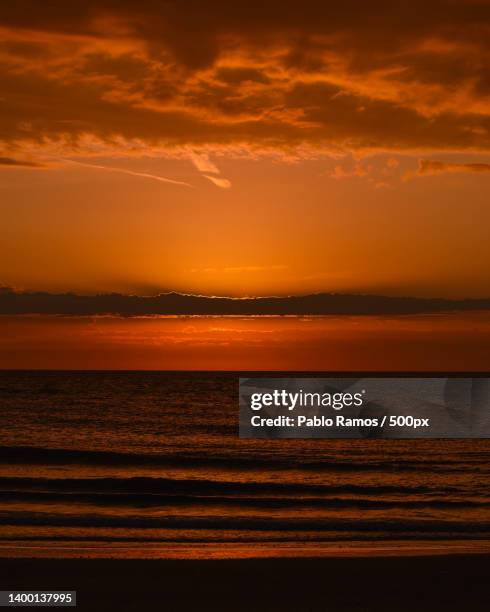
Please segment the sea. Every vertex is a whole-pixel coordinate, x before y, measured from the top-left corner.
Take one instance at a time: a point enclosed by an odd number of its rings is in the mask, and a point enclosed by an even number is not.
[[[286,557],[296,556],[437,554],[490,551],[490,440],[413,440],[240,439],[238,433],[238,373],[229,372],[87,371],[0,371],[0,556],[48,557],[207,558]]]

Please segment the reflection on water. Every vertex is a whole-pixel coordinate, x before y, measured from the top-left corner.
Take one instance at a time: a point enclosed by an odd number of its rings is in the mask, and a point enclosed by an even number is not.
[[[0,316],[0,368],[109,369],[213,370],[397,370],[432,371],[455,370],[487,370],[490,351],[490,312],[406,316],[254,317],[151,317],[147,318],[34,316],[22,317]]]

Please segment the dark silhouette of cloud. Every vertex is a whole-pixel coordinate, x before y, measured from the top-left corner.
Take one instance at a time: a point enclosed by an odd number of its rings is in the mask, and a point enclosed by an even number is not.
[[[377,296],[370,295],[317,294],[301,296],[246,298],[211,297],[173,293],[169,293],[144,297],[118,294],[92,295],[61,294],[17,292],[7,289],[0,292],[0,314],[7,315],[30,314],[52,314],[80,316],[109,314],[123,316],[168,315],[297,315],[348,314],[352,315],[415,314],[455,311],[490,309],[490,299],[471,299],[459,300]]]

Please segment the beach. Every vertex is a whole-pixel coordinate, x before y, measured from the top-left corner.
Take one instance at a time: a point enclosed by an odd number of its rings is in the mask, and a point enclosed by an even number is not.
[[[282,611],[389,611],[478,611],[489,610],[488,567],[490,554],[460,555],[386,557],[335,557],[291,559],[201,560],[35,559],[0,559],[1,587],[20,590],[53,589],[77,590],[77,609],[94,611],[122,610],[133,611],[154,610],[185,611],[189,610]]]

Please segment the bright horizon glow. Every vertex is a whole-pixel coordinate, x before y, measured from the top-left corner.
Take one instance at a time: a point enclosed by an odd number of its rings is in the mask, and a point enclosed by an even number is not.
[[[2,331],[0,342],[0,369],[179,370],[292,371],[478,371],[486,366],[490,341],[490,312],[485,312],[406,316],[250,317],[116,317],[0,316]]]

